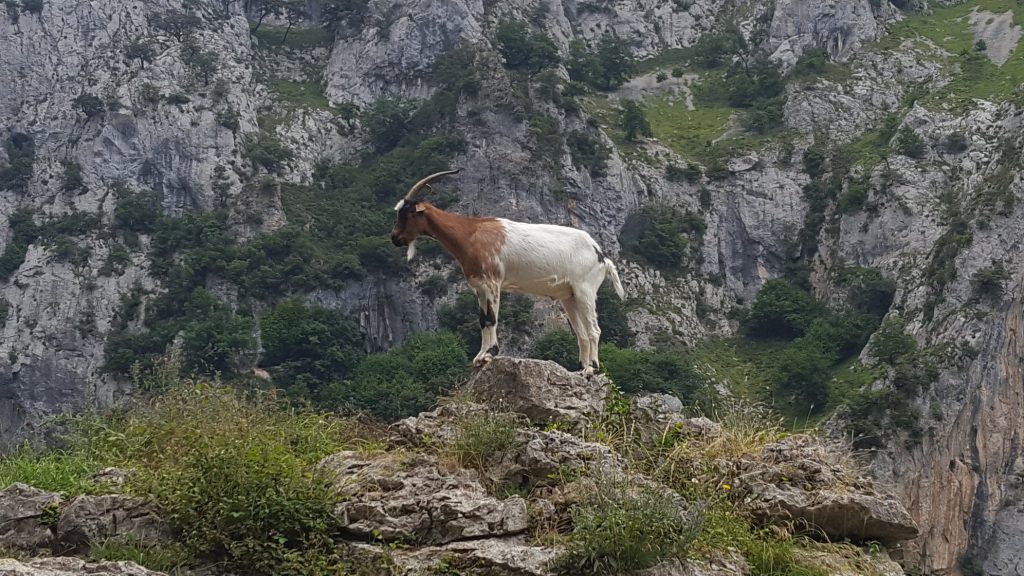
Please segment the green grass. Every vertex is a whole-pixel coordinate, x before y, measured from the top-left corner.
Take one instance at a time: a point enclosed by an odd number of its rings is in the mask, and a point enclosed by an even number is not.
[[[691,353],[690,357],[698,371],[716,381],[726,381],[731,392],[748,400],[763,400],[770,392],[770,383],[767,376],[773,364],[773,357],[789,343],[778,341],[759,341],[738,337],[727,339],[702,341]]]
[[[830,384],[830,395],[829,400],[831,409],[847,403],[856,396],[859,392],[885,375],[885,368],[880,366],[868,367],[861,364],[858,358],[854,357],[838,366]],[[832,410],[826,410],[826,414]]]
[[[95,492],[98,487],[89,480],[89,476],[103,466],[98,461],[80,453],[53,452],[45,454],[38,454],[26,448],[22,448],[10,456],[0,458],[0,490],[17,481],[45,490],[60,492],[70,496]]]
[[[333,41],[333,36],[330,31],[320,28],[298,28],[294,27],[289,31],[285,40],[286,27],[272,26],[264,24],[253,34],[259,41],[261,50],[278,50],[284,48],[294,50],[309,50],[317,48],[329,48]]]
[[[923,101],[928,106],[946,105],[969,106],[972,98],[996,100],[1014,97],[1016,86],[1024,81],[1024,51],[1019,46],[1013,51],[1005,64],[997,66],[987,57],[972,59],[975,55],[982,55],[974,49],[975,39],[970,23],[970,15],[975,7],[997,14],[1013,11],[1015,24],[1022,25],[1024,8],[1014,0],[982,0],[953,6],[936,7],[930,14],[914,14],[890,26],[888,36],[876,44],[876,48],[883,50],[894,48],[906,40],[927,39],[951,54],[948,58],[936,53],[935,58],[944,64],[953,77],[951,85]]]
[[[90,542],[88,557],[91,562],[105,562],[130,561],[151,570],[162,572],[171,576],[183,576],[188,573],[186,569],[190,559],[188,552],[179,544],[147,544],[132,538],[123,539],[106,539]]]
[[[663,51],[652,57],[638,62],[636,67],[637,75],[640,75],[657,70],[664,70],[668,72],[677,67],[689,72],[690,64],[694,51],[692,47],[685,48],[676,48]]]
[[[696,159],[703,156],[710,142],[724,134],[734,110],[726,105],[704,106],[697,104],[694,110],[688,110],[684,98],[680,97],[672,98],[661,96],[645,102],[646,113],[656,137],[666,146],[685,158]]]
[[[287,105],[299,108],[316,109],[331,109],[330,103],[324,94],[322,86],[317,82],[297,82],[280,79],[271,79],[266,82],[267,86],[277,95],[277,100]]]

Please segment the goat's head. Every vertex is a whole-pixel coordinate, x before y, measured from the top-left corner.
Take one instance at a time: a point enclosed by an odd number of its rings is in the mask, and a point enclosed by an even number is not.
[[[415,194],[424,187],[429,187],[429,183],[444,176],[458,173],[460,169],[455,169],[432,174],[422,179],[413,186],[405,196],[396,206],[397,216],[395,226],[391,234],[391,240],[395,246],[408,246],[407,259],[411,260],[415,254],[415,242],[417,238],[427,232],[427,222],[424,214],[432,207],[429,203],[420,201],[414,199]]]

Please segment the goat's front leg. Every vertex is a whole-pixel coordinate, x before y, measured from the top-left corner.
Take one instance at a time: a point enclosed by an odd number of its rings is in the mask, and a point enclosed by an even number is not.
[[[481,349],[472,362],[475,367],[480,367],[487,363],[497,355],[499,350],[496,329],[498,319],[500,300],[500,289],[496,284],[486,283],[475,289],[480,307],[479,316],[481,331]]]

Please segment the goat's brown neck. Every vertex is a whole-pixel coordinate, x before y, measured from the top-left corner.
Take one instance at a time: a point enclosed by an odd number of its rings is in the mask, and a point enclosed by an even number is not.
[[[441,243],[453,257],[457,259],[467,276],[474,276],[490,272],[492,258],[496,253],[504,239],[504,235],[497,220],[493,218],[472,218],[446,212],[435,207],[430,207],[425,214],[427,225],[424,233]]]

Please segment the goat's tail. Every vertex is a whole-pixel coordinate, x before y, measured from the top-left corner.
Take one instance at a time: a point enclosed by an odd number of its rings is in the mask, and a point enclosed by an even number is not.
[[[625,299],[625,292],[620,280],[616,267],[610,259],[606,258],[605,257],[604,262],[606,277],[610,276],[613,284],[614,289],[620,299]]]

